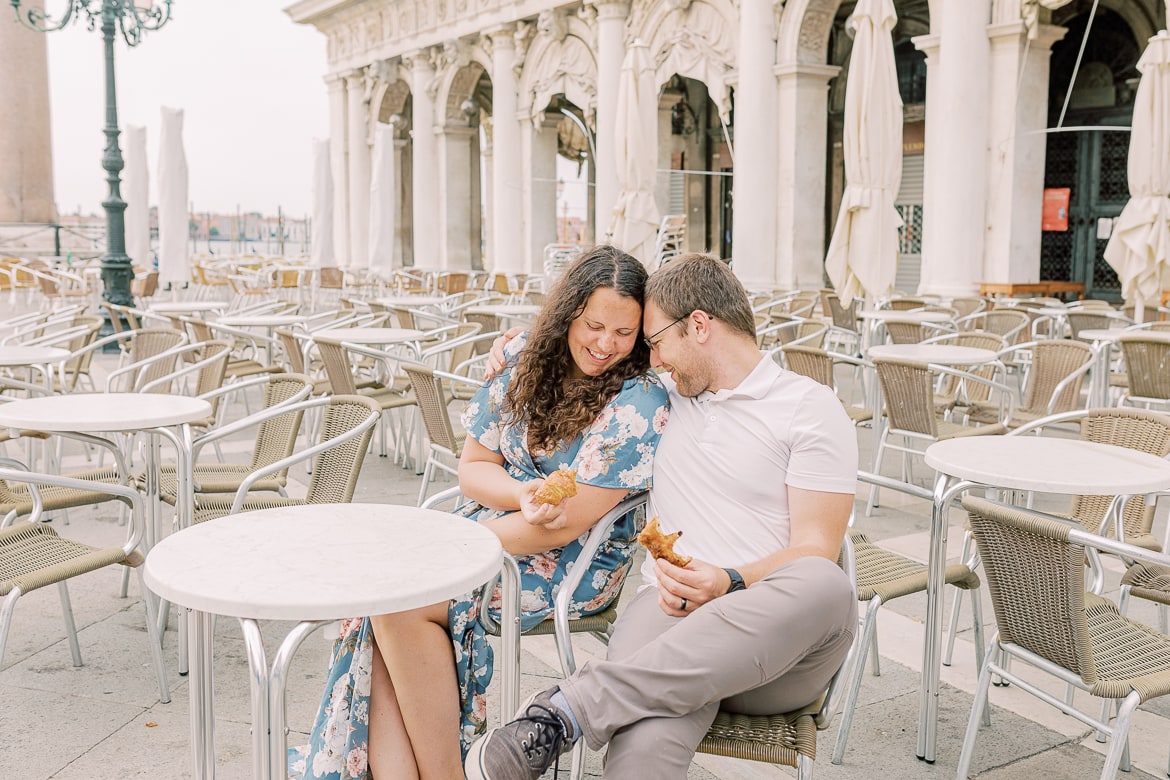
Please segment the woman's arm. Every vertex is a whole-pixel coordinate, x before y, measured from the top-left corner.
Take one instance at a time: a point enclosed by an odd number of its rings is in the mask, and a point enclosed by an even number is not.
[[[544,483],[542,479],[523,481],[510,476],[504,468],[502,456],[469,437],[465,444],[459,467],[460,486],[466,496],[492,509],[511,510],[510,514],[483,523],[499,536],[506,551],[514,555],[537,553],[564,546],[585,532],[620,501],[628,491],[617,488],[604,488],[579,484],[577,495],[556,505],[539,504],[532,501],[532,494]]]

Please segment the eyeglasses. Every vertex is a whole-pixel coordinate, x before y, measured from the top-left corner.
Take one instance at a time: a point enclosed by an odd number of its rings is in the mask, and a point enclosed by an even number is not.
[[[656,348],[654,342],[657,337],[675,325],[684,321],[690,316],[690,312],[677,319],[653,334],[647,337],[643,338],[643,341],[648,348],[652,350]]]

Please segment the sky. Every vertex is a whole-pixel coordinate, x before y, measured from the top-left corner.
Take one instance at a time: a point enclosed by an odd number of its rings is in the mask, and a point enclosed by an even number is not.
[[[159,31],[147,33],[138,47],[128,48],[118,34],[115,49],[119,125],[124,130],[129,123],[146,127],[152,205],[157,203],[156,181],[160,106],[184,109],[183,140],[189,172],[189,199],[197,212],[256,211],[275,216],[279,206],[290,217],[311,213],[311,141],[329,136],[328,104],[323,77],[326,71],[325,37],[311,27],[294,24],[283,11],[292,0],[174,0],[171,20]],[[89,31],[83,20],[48,35],[48,47],[55,198],[61,214],[100,213],[107,187],[101,163],[104,146],[105,107],[103,44],[100,30]],[[46,0],[51,14],[66,6],[62,0]]]

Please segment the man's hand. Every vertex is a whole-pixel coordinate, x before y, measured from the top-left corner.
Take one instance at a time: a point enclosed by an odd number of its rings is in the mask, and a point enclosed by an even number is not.
[[[657,559],[655,563],[659,595],[659,605],[665,614],[677,617],[682,617],[692,612],[700,606],[722,595],[726,594],[730,586],[730,578],[724,570],[709,563],[694,558],[685,568],[676,566],[663,559]]]
[[[533,501],[533,495],[544,483],[544,479],[530,480],[523,483],[519,497],[520,512],[526,521],[533,526],[540,526],[550,530],[558,530],[565,527],[569,519],[565,511],[568,498],[563,499],[557,505]]]
[[[483,378],[485,382],[490,381],[502,371],[506,364],[504,349],[507,342],[524,331],[525,326],[515,326],[493,340]]]

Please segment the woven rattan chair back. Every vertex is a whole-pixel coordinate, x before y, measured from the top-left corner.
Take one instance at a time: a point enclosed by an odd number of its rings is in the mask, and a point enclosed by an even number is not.
[[[481,332],[487,332],[498,331],[499,327],[499,320],[496,315],[484,312],[463,312],[462,317],[463,321],[480,325]]]
[[[964,400],[969,403],[984,402],[990,398],[991,387],[982,383],[972,382],[961,383],[960,378],[950,375],[942,375],[936,387],[936,397],[955,398],[962,383]],[[932,343],[944,343],[952,345],[976,348],[998,352],[1008,346],[1002,336],[980,330],[956,333]],[[965,371],[981,378],[993,380],[998,367],[993,363],[981,365],[955,365],[956,369]]]
[[[965,317],[978,312],[984,311],[987,305],[986,301],[979,297],[959,297],[951,300],[951,307],[957,311],[959,317]]]
[[[1091,410],[1081,422],[1081,440],[1133,449],[1163,458],[1170,454],[1170,416],[1137,409],[1121,408],[1100,408]],[[1150,533],[1154,518],[1154,505],[1146,502],[1144,496],[1135,496],[1127,501],[1123,514],[1125,542],[1157,550],[1161,546]],[[1099,534],[1101,525],[1112,502],[1113,496],[1078,495],[1072,499],[1069,514],[1090,532]],[[1103,532],[1110,537],[1115,536],[1112,522]]]
[[[925,331],[921,323],[907,320],[885,320],[884,325],[892,343],[897,344],[918,344],[925,338]]]
[[[183,332],[172,328],[145,328],[136,330],[131,343],[128,358],[131,364],[152,358],[183,343],[186,337]],[[176,370],[179,355],[175,354],[172,358],[155,361],[145,366],[132,377],[131,387],[141,386],[172,373]]]
[[[891,299],[888,303],[888,309],[895,311],[908,311],[921,308],[927,303],[925,299],[918,297],[902,297]]]
[[[1044,340],[1036,343],[1032,350],[1032,358],[1028,381],[1020,411],[1045,415],[1080,409],[1080,392],[1084,377],[1083,373],[1065,387],[1050,409],[1049,405],[1060,383],[1093,359],[1093,350],[1084,343],[1067,340]]]
[[[409,378],[421,413],[428,437],[432,444],[448,450],[456,459],[460,456],[462,444],[456,436],[448,413],[447,402],[441,381],[430,368],[417,364],[404,364],[401,368]]]
[[[1070,332],[1071,338],[1077,339],[1081,330],[1094,329],[1108,329],[1113,321],[1108,312],[1084,311],[1068,311],[1065,316]]]
[[[225,379],[228,361],[231,355],[230,351],[231,345],[227,340],[214,340],[203,343],[198,355],[199,360],[208,360],[212,361],[203,366],[197,374],[194,391],[194,395],[199,396],[209,393],[222,387]],[[219,403],[223,395],[216,395],[208,399],[212,409],[211,417],[214,418],[218,413]]]
[[[356,383],[353,375],[351,362],[348,352],[341,346],[341,341],[324,338],[318,338],[314,340],[330,383],[333,393],[338,394],[357,395]]]
[[[306,504],[329,503],[347,503],[351,501],[372,434],[372,427],[366,429],[364,433],[340,444],[318,455],[314,460],[312,476],[306,494]],[[354,395],[334,395],[323,411],[320,427],[320,442],[327,442],[352,430],[373,417],[381,416],[381,408],[377,403],[365,397]]]
[[[803,345],[792,345],[781,348],[787,368],[793,372],[809,378],[831,388],[835,388],[833,365],[833,360],[825,350]]]
[[[1092,685],[1097,678],[1085,609],[1085,552],[1083,547],[1069,543],[1067,524],[970,496],[963,501],[980,555],[1001,641],[1018,645],[1078,675],[1085,684]]]
[[[297,409],[261,422],[257,427],[252,456],[248,471],[252,472],[279,461],[292,455],[302,422],[303,408]],[[312,385],[312,379],[302,374],[290,373],[272,375],[264,388],[264,408],[269,409],[293,399],[307,387]],[[282,479],[287,476],[287,469],[274,475]]]
[[[274,332],[282,346],[287,365],[291,372],[299,374],[307,373],[302,345],[292,330],[285,328],[277,328]]]
[[[828,305],[828,313],[832,320],[834,326],[854,332],[858,332],[857,313],[857,300],[853,300],[848,307],[843,306],[838,295],[834,293],[826,293],[823,297],[823,303]]]
[[[83,375],[89,375],[95,350],[82,350],[98,338],[101,328],[105,321],[103,317],[92,315],[83,315],[73,318],[73,326],[83,326],[88,328],[87,332],[79,334],[60,346],[77,355],[66,362],[64,368],[68,386],[71,391],[76,385],[78,378]]]
[[[1162,333],[1138,333],[1122,335],[1119,340],[1124,357],[1129,384],[1129,395],[1141,399],[1152,399],[1170,402],[1170,334]]]
[[[1030,319],[1025,312],[1008,309],[996,309],[982,313],[980,317],[974,317],[968,321],[969,327],[966,329],[981,329],[1004,337],[1009,345],[1020,342],[1023,334],[1025,334],[1030,323]]]
[[[873,360],[886,406],[886,413],[891,431],[908,431],[936,438],[938,434],[937,420],[934,409],[933,376],[926,363],[912,361],[879,359]]]

